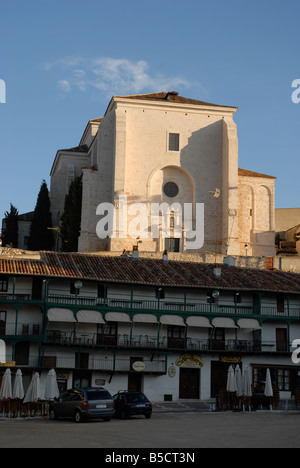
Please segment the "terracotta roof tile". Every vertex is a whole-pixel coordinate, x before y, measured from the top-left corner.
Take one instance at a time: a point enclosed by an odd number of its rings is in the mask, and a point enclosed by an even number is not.
[[[187,288],[218,289],[244,291],[258,291],[279,292],[295,294],[300,294],[300,274],[276,271],[254,270],[222,266],[222,276],[217,278],[214,274],[214,264],[208,264],[170,261],[165,263],[161,260],[147,259],[134,260],[126,257],[108,257],[78,254],[73,254],[46,252],[41,252],[41,260],[0,259],[0,274],[35,276],[93,280],[98,281],[129,284]]]
[[[176,91],[171,91],[169,92],[162,92],[146,94],[135,95],[117,96],[114,97],[118,98],[123,98],[139,100],[156,101],[161,101],[161,102],[165,101],[178,103],[185,104],[200,105],[207,106],[222,107],[226,107],[236,109],[236,107],[232,106],[219,105],[198,100],[188,98],[181,96]]]
[[[233,268],[222,266],[222,277],[214,277],[214,265],[198,263],[177,262],[148,259],[134,260],[124,257],[107,257],[77,254],[71,254],[47,252],[41,252],[41,260],[16,260],[0,259],[0,274],[53,277],[92,280],[97,281],[171,287],[201,288],[208,289],[215,288],[232,290],[269,291],[300,294],[300,275],[295,273],[288,273],[276,271],[250,270],[239,268]]]
[[[34,260],[14,259],[4,259],[0,258],[0,274],[4,274],[27,275],[32,275],[47,276],[48,274],[47,267],[43,261]]]
[[[265,178],[276,179],[278,178],[270,175],[268,175],[251,171],[239,168],[238,171],[238,175],[241,176],[256,177]]]

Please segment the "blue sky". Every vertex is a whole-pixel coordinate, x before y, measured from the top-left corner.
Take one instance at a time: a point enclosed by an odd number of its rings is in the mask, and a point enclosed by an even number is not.
[[[300,41],[300,0],[150,0],[0,0],[0,78],[6,82],[6,103],[0,105],[0,220],[12,202],[21,213],[33,210],[42,180],[50,181],[49,174],[57,149],[77,146],[89,119],[102,117],[112,95],[143,93],[174,89],[185,97],[239,107],[235,120],[238,126],[240,167],[277,176],[276,189],[276,204],[277,208],[300,207],[299,161],[300,105],[292,102],[292,82],[300,77],[299,45]]]

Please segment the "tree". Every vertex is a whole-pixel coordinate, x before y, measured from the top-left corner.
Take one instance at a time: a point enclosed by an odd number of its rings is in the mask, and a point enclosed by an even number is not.
[[[65,198],[64,211],[61,217],[61,228],[62,246],[62,250],[66,252],[78,252],[78,239],[80,234],[81,226],[82,193],[82,182],[81,177],[76,177],[70,185],[69,191]]]
[[[31,224],[30,230],[30,234],[28,246],[29,250],[51,250],[53,246],[53,233],[48,228],[52,228],[52,224],[50,208],[50,200],[48,188],[45,180],[43,180],[38,197],[34,213],[33,220]]]
[[[5,219],[3,224],[2,241],[2,246],[9,246],[14,248],[18,248],[18,218],[19,214],[17,208],[10,204],[10,211],[5,212]]]

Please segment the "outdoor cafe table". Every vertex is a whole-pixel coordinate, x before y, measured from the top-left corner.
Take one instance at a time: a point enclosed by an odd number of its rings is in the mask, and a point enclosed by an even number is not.
[[[270,405],[270,398],[266,397],[263,393],[257,393],[253,395],[252,400],[252,405],[254,410],[258,410],[261,405],[264,409],[269,409]]]

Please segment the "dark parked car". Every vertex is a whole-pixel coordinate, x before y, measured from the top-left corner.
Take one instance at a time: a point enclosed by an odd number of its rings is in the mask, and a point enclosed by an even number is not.
[[[144,394],[140,392],[134,391],[121,391],[113,397],[115,406],[115,412],[116,416],[121,418],[126,419],[131,416],[136,415],[144,415],[148,419],[150,419],[152,415],[152,404]]]
[[[97,388],[79,388],[69,390],[61,395],[60,397],[50,404],[49,413],[50,419],[53,420],[60,417],[69,418],[73,418],[78,423],[85,419],[104,419],[104,421],[110,421],[114,414],[114,402],[110,393],[106,389],[99,387]]]

